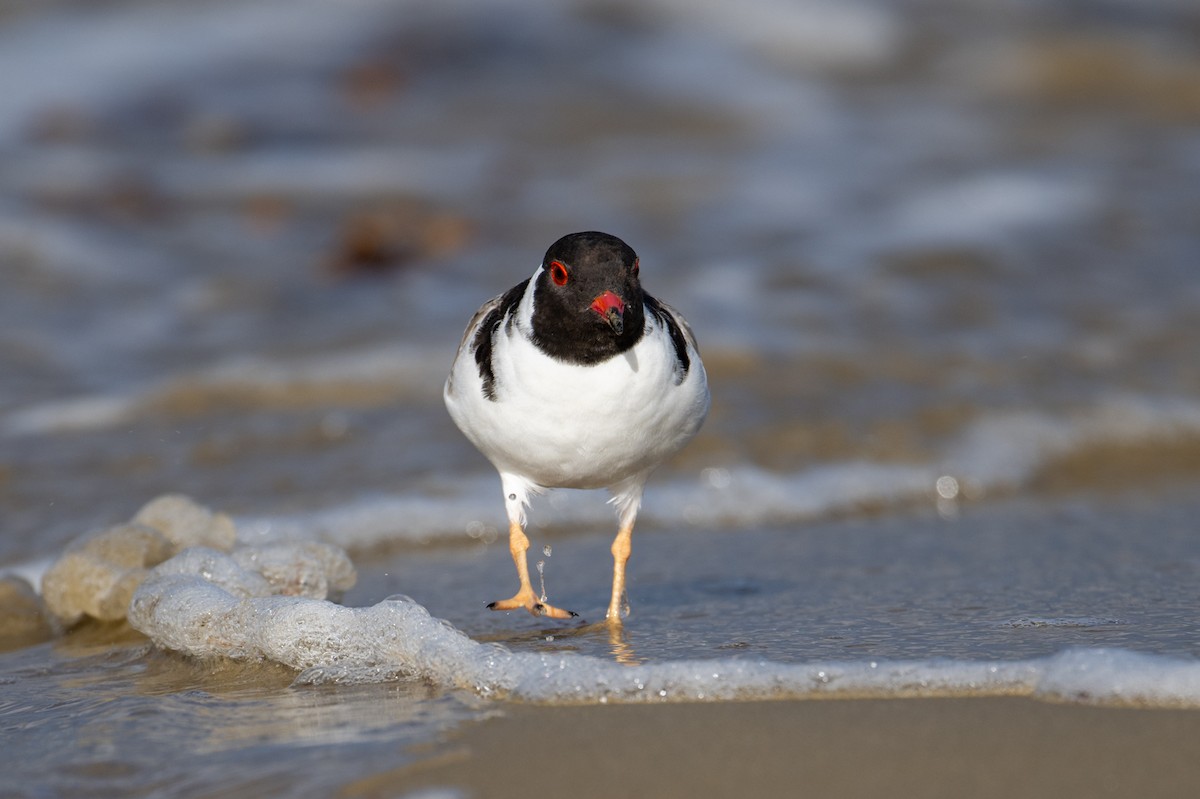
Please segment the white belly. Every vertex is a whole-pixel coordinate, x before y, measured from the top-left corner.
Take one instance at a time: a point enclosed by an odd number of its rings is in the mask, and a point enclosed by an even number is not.
[[[683,383],[676,384],[676,357],[669,341],[647,335],[630,351],[593,366],[578,366],[544,356],[521,332],[500,330],[496,338],[494,352],[496,401],[484,397],[476,364],[468,351],[457,359],[444,395],[453,420],[500,471],[520,475],[543,487],[597,488],[610,486],[632,475],[650,470],[696,435],[707,411],[709,399],[703,366],[697,353],[690,350],[691,364]]]

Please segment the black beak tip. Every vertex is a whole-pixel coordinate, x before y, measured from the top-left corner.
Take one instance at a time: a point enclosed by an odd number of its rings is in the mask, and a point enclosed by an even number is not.
[[[610,311],[606,317],[606,320],[616,335],[622,335],[623,333],[624,325],[623,316],[614,309]]]

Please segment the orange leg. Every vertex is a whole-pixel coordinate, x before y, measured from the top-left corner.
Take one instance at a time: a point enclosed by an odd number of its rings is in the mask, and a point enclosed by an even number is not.
[[[628,615],[629,607],[626,596],[625,583],[625,577],[626,565],[631,552],[632,521],[621,526],[611,548],[614,560],[612,591],[610,602],[606,615],[607,622],[611,625],[621,625],[623,616]]]
[[[487,607],[492,610],[511,610],[523,608],[535,616],[546,616],[557,619],[567,619],[579,615],[573,612],[555,607],[541,601],[532,588],[529,576],[527,562],[528,539],[519,523],[513,520],[510,524],[510,552],[517,570],[519,581],[519,588],[516,594],[509,599],[490,603]]]

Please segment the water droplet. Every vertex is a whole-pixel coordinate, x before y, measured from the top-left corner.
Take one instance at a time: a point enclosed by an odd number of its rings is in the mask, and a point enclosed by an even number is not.
[[[701,475],[701,479],[711,487],[717,489],[723,489],[728,488],[732,481],[730,473],[727,469],[716,467],[710,467],[702,470]]]
[[[552,547],[548,544],[543,547],[543,553],[546,558],[551,557],[552,551]]]
[[[937,492],[940,497],[944,499],[953,499],[957,497],[960,489],[957,479],[950,475],[943,475],[936,480],[935,487]]]

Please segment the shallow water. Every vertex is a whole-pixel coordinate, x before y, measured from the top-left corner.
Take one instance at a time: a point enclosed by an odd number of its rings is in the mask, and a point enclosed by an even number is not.
[[[5,658],[5,769],[0,784],[5,796],[52,795],[139,796],[144,795],[214,795],[226,789],[236,795],[331,795],[356,769],[383,770],[416,758],[413,750],[453,724],[489,716],[489,710],[414,682],[400,682],[384,686],[287,688],[295,673],[267,665],[195,664],[157,652],[128,633],[108,634],[96,645],[37,646]]]
[[[1197,603],[1200,545],[1191,522],[1197,503],[1166,498],[1158,509],[1092,501],[1049,501],[1035,505],[1005,503],[968,511],[951,521],[926,513],[735,531],[690,532],[656,531],[639,536],[630,568],[632,615],[615,653],[635,663],[733,656],[782,662],[933,659],[998,660],[1044,657],[1072,647],[1112,647],[1190,658],[1200,657],[1200,643],[1188,625]],[[477,639],[502,641],[518,650],[562,650],[603,657],[615,648],[606,631],[580,625],[539,622],[522,614],[484,614],[479,607],[510,588],[506,546],[448,547],[413,558],[408,552],[371,563],[345,601],[368,605],[373,598],[402,592]],[[594,621],[602,618],[606,601],[608,535],[548,535],[554,546],[545,570],[550,598]]]
[[[366,607],[401,593],[471,637],[522,654],[569,656],[634,664],[669,682],[672,662],[760,665],[796,693],[795,668],[836,664],[867,693],[892,690],[854,675],[865,663],[910,663],[933,680],[945,664],[1029,664],[1061,700],[1090,668],[1106,675],[1091,693],[1197,661],[1195,491],[1200,472],[1200,216],[1200,64],[1191,35],[1200,19],[1185,3],[1118,0],[1090,8],[1047,1],[1020,4],[752,3],[737,12],[677,3],[456,3],[434,9],[365,1],[348,14],[314,3],[147,4],[133,0],[85,10],[76,3],[11,4],[0,12],[0,319],[0,567],[34,576],[77,535],[124,520],[156,494],[181,491],[234,515],[244,542],[317,538],[348,548],[360,575],[345,604]],[[439,391],[465,321],[482,301],[528,276],[547,244],[565,231],[597,227],[619,234],[640,251],[647,289],[681,309],[697,329],[713,389],[713,412],[699,438],[651,482],[630,565],[632,614],[624,636],[482,609],[513,589],[496,477],[445,416]],[[0,696],[7,793],[325,795],[357,774],[427,755],[443,731],[502,706],[446,681],[291,686],[297,671],[277,664],[208,663],[165,652],[124,626],[89,625],[67,634],[0,639]],[[612,518],[602,495],[556,493],[534,506],[532,534],[551,600],[596,621],[605,601]],[[1172,682],[1170,703],[1200,704],[1194,675]],[[1120,653],[1103,668],[1061,660],[1077,650]]]

